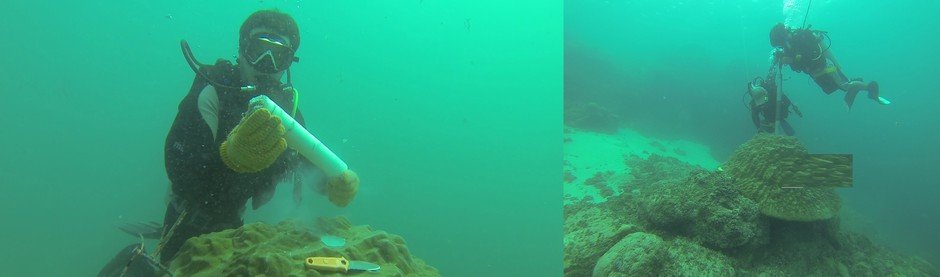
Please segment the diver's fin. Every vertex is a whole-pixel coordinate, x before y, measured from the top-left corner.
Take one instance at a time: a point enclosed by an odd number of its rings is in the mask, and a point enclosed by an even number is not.
[[[157,266],[150,259],[142,257],[136,257],[139,245],[140,244],[132,244],[124,248],[101,269],[97,276],[101,277],[134,276],[140,276],[144,277],[155,276],[163,276],[158,274]]]
[[[879,96],[878,98],[878,102],[883,105],[890,105],[891,103],[892,102],[887,99]]]
[[[867,87],[868,95],[870,99],[877,100],[880,95],[879,94],[879,84],[875,81],[873,81],[869,83]]]
[[[859,91],[850,91],[852,92],[847,91],[845,96],[844,99],[844,100],[847,105],[849,109],[851,109],[858,92]]]
[[[880,96],[880,89],[879,84],[875,81],[873,81],[868,84],[868,95],[870,99],[876,100],[880,104],[884,105],[888,105],[892,102],[885,98]]]
[[[125,223],[121,226],[117,227],[122,231],[135,237],[142,236],[148,239],[160,239],[162,235],[162,230],[163,226],[156,222],[151,221],[146,223],[142,222],[136,223]]]

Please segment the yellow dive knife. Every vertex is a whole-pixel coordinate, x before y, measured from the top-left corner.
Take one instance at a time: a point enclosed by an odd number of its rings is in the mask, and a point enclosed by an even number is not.
[[[305,266],[310,269],[313,269],[318,271],[346,273],[350,271],[361,271],[376,272],[380,270],[380,265],[362,261],[350,261],[343,257],[308,257],[305,261]]]

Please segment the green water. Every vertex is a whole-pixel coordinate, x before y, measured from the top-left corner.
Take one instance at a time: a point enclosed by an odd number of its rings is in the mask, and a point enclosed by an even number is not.
[[[940,70],[940,56],[934,54],[940,45],[935,29],[940,23],[936,13],[940,8],[939,1],[756,0],[684,1],[628,0],[592,1],[565,1],[565,101],[596,101],[615,111],[631,128],[658,138],[687,139],[709,145],[716,159],[725,162],[732,152],[756,132],[742,98],[746,84],[754,77],[766,75],[770,64],[769,30],[779,21],[801,26],[804,20],[815,29],[829,31],[830,49],[849,78],[862,77],[866,81],[879,81],[882,95],[895,103],[882,107],[861,93],[850,110],[843,101],[844,91],[826,95],[806,74],[796,73],[785,66],[783,90],[803,112],[804,118],[793,116],[789,119],[799,139],[814,153],[854,153],[854,188],[839,190],[844,201],[843,224],[847,229],[858,230],[884,246],[940,264],[940,215],[938,171],[932,169],[940,160],[940,127],[936,124],[938,97],[933,81]]]
[[[245,216],[250,221],[277,221],[288,217],[311,221],[318,216],[345,215],[355,224],[366,224],[404,237],[412,253],[449,276],[553,276],[561,273],[561,173],[559,169],[562,110],[562,1],[212,1],[5,1],[0,10],[0,85],[0,94],[7,104],[0,116],[2,151],[0,161],[0,211],[4,220],[0,235],[0,276],[92,276],[122,247],[135,241],[115,228],[120,222],[140,220],[162,221],[168,182],[163,165],[163,143],[180,101],[189,88],[193,75],[180,54],[179,39],[187,39],[202,63],[236,54],[238,26],[252,11],[275,6],[297,19],[301,32],[300,62],[291,68],[309,129],[358,172],[363,182],[358,198],[346,209],[331,208],[325,198],[308,194],[300,208],[291,205],[290,186],[283,186],[272,203]]]
[[[360,173],[362,187],[353,205],[341,210],[307,188],[302,205],[293,204],[290,185],[281,187],[271,204],[245,214],[246,222],[312,221],[319,216],[341,216],[404,237],[411,253],[439,269],[444,276],[556,276],[562,274],[562,138],[562,101],[597,101],[618,114],[626,127],[655,139],[700,142],[720,162],[755,132],[741,100],[744,84],[768,70],[768,28],[790,16],[791,23],[801,23],[808,1],[754,0],[692,1],[621,0],[483,1],[406,0],[402,1],[220,1],[33,1],[11,0],[0,5],[0,96],[6,104],[0,115],[0,276],[92,276],[121,248],[136,241],[115,228],[127,221],[162,221],[168,184],[164,169],[163,144],[178,105],[194,78],[180,53],[179,39],[187,39],[201,62],[234,58],[239,25],[251,12],[274,7],[292,15],[300,25],[302,43],[292,72],[309,129]],[[881,245],[940,264],[940,209],[937,204],[940,129],[935,122],[938,99],[932,80],[940,70],[935,29],[940,1],[816,0],[807,22],[831,33],[832,49],[849,76],[880,81],[883,95],[895,102],[889,107],[879,106],[861,96],[851,111],[842,104],[841,93],[825,96],[807,76],[788,71],[784,89],[807,117],[791,120],[801,140],[814,153],[851,153],[855,155],[855,187],[842,190],[844,226],[870,237]]]

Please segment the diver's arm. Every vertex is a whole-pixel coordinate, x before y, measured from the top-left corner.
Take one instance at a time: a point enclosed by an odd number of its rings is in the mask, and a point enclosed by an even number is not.
[[[294,188],[293,192],[295,203],[299,203],[301,199],[301,191],[304,180],[302,172],[303,168],[314,168],[313,163],[301,156],[296,150],[290,149],[286,149],[280,156],[268,169],[252,174],[241,174],[233,178],[239,178],[242,180],[249,180],[250,183],[255,184],[260,187],[252,197],[251,203],[253,209],[257,209],[267,203],[273,196],[277,184],[283,181],[293,182]],[[305,125],[301,114],[298,110],[293,118],[302,128]]]
[[[172,189],[174,194],[190,201],[196,200],[198,195],[206,193],[216,178],[215,173],[223,171],[224,165],[219,154],[219,144],[214,137],[213,130],[206,122],[199,110],[199,96],[203,90],[194,89],[195,93],[191,93],[184,98],[180,104],[178,113],[165,141],[165,165],[167,174],[172,184]],[[193,85],[196,86],[199,80]]]

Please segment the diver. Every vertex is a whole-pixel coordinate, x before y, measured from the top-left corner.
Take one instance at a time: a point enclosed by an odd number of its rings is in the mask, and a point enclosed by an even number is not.
[[[767,133],[774,134],[778,123],[783,132],[787,135],[791,136],[795,135],[795,131],[787,120],[791,109],[796,114],[802,118],[802,114],[796,105],[784,94],[780,93],[780,97],[778,101],[778,90],[776,84],[772,81],[775,73],[772,69],[768,79],[756,78],[747,84],[746,92],[745,96],[750,96],[750,100],[746,105],[750,112],[753,123],[759,133]],[[779,101],[779,108],[776,102]],[[779,116],[777,116],[779,110]]]
[[[846,92],[844,100],[850,109],[859,91],[867,91],[869,98],[883,105],[891,104],[889,100],[879,95],[879,86],[877,82],[873,81],[866,83],[860,78],[848,79],[844,74],[841,67],[836,60],[830,49],[831,43],[824,43],[824,39],[829,40],[827,32],[807,28],[789,29],[782,23],[778,23],[770,31],[770,43],[775,48],[773,52],[773,66],[781,66],[787,63],[793,71],[807,73],[827,95],[837,90],[841,90]]]
[[[248,101],[255,96],[266,95],[303,126],[303,117],[297,109],[297,90],[292,87],[289,68],[297,59],[295,54],[300,44],[299,28],[292,17],[276,10],[262,10],[249,15],[240,28],[236,64],[220,58],[214,65],[203,65],[196,61],[185,40],[181,44],[184,56],[197,75],[188,93],[181,101],[177,115],[166,138],[164,150],[166,171],[171,183],[171,193],[162,226],[142,225],[133,230],[122,230],[145,237],[162,239],[152,257],[138,257],[141,250],[132,245],[124,249],[100,272],[98,276],[139,275],[163,275],[169,263],[187,239],[204,234],[243,226],[242,216],[249,198],[255,210],[270,199],[279,180],[296,177],[295,169],[313,165],[293,150],[287,149],[284,134],[285,130],[279,119],[266,109],[259,109],[249,114]],[[335,206],[344,207],[350,203],[358,191],[358,178],[354,172],[347,170],[338,178],[331,178],[319,187]]]

